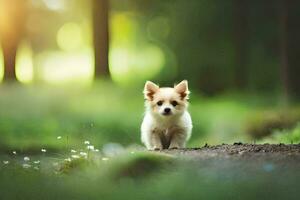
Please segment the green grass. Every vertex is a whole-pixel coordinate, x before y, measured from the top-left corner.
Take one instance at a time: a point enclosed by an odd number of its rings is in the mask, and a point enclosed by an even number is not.
[[[79,88],[75,86],[61,87],[39,86],[1,85],[0,90],[0,149],[34,150],[42,148],[55,149],[66,149],[75,148],[85,140],[92,141],[98,148],[107,143],[118,143],[125,146],[140,144],[140,126],[144,112],[143,103],[143,97],[141,91],[142,85],[130,88],[120,88],[108,82],[100,82],[91,87]],[[192,93],[190,107],[194,127],[192,137],[189,146],[201,146],[207,143],[211,144],[230,143],[237,141],[252,142],[251,137],[246,134],[249,126],[259,127],[264,125],[264,114],[258,114],[270,110],[275,114],[283,109],[273,100],[266,97],[229,95],[210,98],[204,98],[196,93]],[[57,140],[58,135],[63,138]]]
[[[142,85],[130,88],[121,88],[106,82],[100,82],[92,87],[80,88],[73,86],[65,87],[5,85],[0,86],[0,152],[0,194],[2,199],[63,199],[67,200],[86,199],[210,199],[281,199],[286,198],[297,199],[299,195],[298,188],[300,175],[297,170],[276,166],[273,171],[266,171],[264,166],[271,163],[243,163],[232,160],[224,160],[218,161],[210,160],[195,162],[178,160],[171,157],[143,151],[140,146],[140,125],[143,115],[143,97],[141,91]],[[285,118],[289,122],[297,119],[297,104],[289,109],[284,109],[272,99],[265,97],[238,95],[224,95],[217,97],[205,98],[193,91],[191,98],[190,109],[194,125],[193,134],[188,146],[199,147],[206,143],[213,144],[240,142],[253,142],[248,130],[262,130],[275,120],[284,113]],[[271,131],[272,135],[262,138],[257,142],[288,143],[300,143],[299,127],[289,129],[282,126],[280,130],[275,127]],[[89,141],[100,151],[88,151],[84,142]],[[80,155],[79,151],[87,153],[87,157],[72,158],[72,155]],[[22,164],[30,164],[31,168],[23,169]],[[24,156],[29,156],[32,160],[24,161]],[[42,153],[41,148],[45,148],[48,152]],[[13,149],[17,151],[17,155],[12,154]],[[281,126],[285,120],[279,120]],[[3,161],[10,161],[4,165]],[[72,154],[71,149],[76,150]],[[35,164],[38,159],[40,163]],[[61,139],[56,138],[61,135]]]
[[[128,98],[130,94],[126,94],[121,88],[112,90],[110,85],[104,85],[100,87],[84,89],[68,88],[54,88],[30,86],[26,88],[14,87],[7,87],[1,88],[0,105],[1,112],[0,117],[0,131],[2,139],[1,142],[5,145],[16,148],[28,148],[46,146],[56,148],[66,148],[70,146],[81,144],[85,140],[91,140],[96,144],[100,145],[109,142],[117,142],[125,145],[134,142],[139,136],[138,130],[142,115],[143,107],[142,98],[138,98],[137,95],[132,98]],[[62,140],[57,140],[58,135],[62,137]]]

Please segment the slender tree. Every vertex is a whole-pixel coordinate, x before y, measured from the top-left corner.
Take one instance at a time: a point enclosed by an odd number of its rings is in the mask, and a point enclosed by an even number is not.
[[[108,23],[109,17],[109,12],[108,14],[109,8],[109,4],[108,0],[93,0],[93,38],[94,36],[93,45],[94,43],[95,73],[94,71],[95,78],[104,77],[109,77],[109,65],[108,61],[109,39],[109,21]]]
[[[239,89],[243,89],[246,87],[247,81],[247,77],[246,60],[247,52],[246,41],[248,40],[247,35],[247,8],[246,1],[244,0],[234,0],[233,3],[233,14],[234,20],[233,29],[234,27],[233,33],[234,39],[233,39],[235,51],[235,68],[234,72],[235,76],[235,86]]]
[[[3,52],[4,60],[4,81],[16,81],[16,69],[15,71],[16,57],[17,49],[21,40],[25,34],[25,25],[26,17],[27,13],[26,0],[22,1],[16,0],[0,0],[0,41]]]
[[[297,98],[299,101],[300,97],[300,77],[299,79],[300,70],[299,63],[300,65],[299,58],[299,51],[300,41],[299,37],[300,33],[299,24],[299,10],[300,2],[296,0],[282,0],[286,7],[286,13],[287,17],[286,24],[287,28],[286,32],[286,36],[288,63],[288,81],[289,93],[290,97]]]
[[[284,92],[286,99],[291,98],[295,98],[300,99],[300,82],[299,75],[300,71],[299,64],[299,47],[300,43],[299,36],[300,32],[298,24],[299,24],[299,16],[298,18],[299,9],[298,9],[300,5],[299,1],[280,0],[279,9],[279,15],[280,35],[279,39],[280,43],[280,54],[281,64],[280,66],[281,80],[283,87]]]
[[[279,19],[280,29],[280,58],[281,62],[280,67],[280,76],[283,87],[283,91],[286,102],[288,99],[290,89],[289,76],[289,69],[288,50],[288,37],[287,32],[288,24],[288,9],[286,0],[281,0],[280,3]]]

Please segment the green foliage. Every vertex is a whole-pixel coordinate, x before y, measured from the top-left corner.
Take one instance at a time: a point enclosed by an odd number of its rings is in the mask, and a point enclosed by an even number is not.
[[[246,130],[247,134],[248,134],[255,138],[260,138],[271,135],[275,131],[281,131],[286,129],[288,130],[294,127],[300,120],[300,113],[299,108],[295,108],[291,109],[286,109],[282,111],[278,111],[273,109],[269,110],[262,110],[253,114],[248,121],[246,125]]]
[[[269,137],[261,140],[263,141],[260,142],[282,143],[291,144],[299,144],[300,142],[300,124],[298,124],[295,128],[291,129],[277,130],[273,131],[273,134]]]
[[[80,157],[80,158],[69,160],[65,160],[60,166],[58,171],[62,173],[67,174],[73,172],[77,170],[84,170],[82,169],[89,167],[87,166],[95,165],[95,164],[92,160],[88,159],[87,159]]]
[[[157,173],[161,172],[162,169],[167,166],[170,166],[176,160],[173,160],[171,156],[154,153],[140,152],[138,152],[133,154],[125,156],[120,156],[120,159],[114,162],[115,163],[110,163],[109,172],[111,175],[113,179],[131,178],[144,178],[150,175],[150,174]]]
[[[86,157],[79,156],[78,158],[71,158],[63,160],[59,165],[58,169],[56,172],[60,174],[64,174],[79,173],[83,171],[100,170],[102,174],[108,177],[113,180],[118,180],[126,177],[133,178],[142,178],[155,172],[158,173],[164,167],[168,164],[169,165],[175,160],[170,156],[156,153],[142,152],[131,152],[125,151],[118,155],[111,157],[103,157],[98,153],[88,152],[88,156]]]

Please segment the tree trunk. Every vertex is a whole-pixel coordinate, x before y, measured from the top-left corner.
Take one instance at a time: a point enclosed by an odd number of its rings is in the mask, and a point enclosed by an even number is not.
[[[95,66],[94,77],[96,78],[105,77],[109,77],[108,51],[109,49],[109,30],[108,21],[109,15],[108,17],[109,4],[108,0],[93,0],[93,33],[94,41],[93,39],[94,49],[94,56]]]
[[[245,0],[234,0],[233,3],[233,7],[234,27],[234,31],[233,35],[234,37],[233,42],[234,40],[235,56],[235,66],[234,75],[235,79],[234,84],[235,82],[235,87],[239,89],[243,89],[246,87],[247,83],[247,77],[246,60],[247,52],[246,52],[247,30],[247,6]]]
[[[280,62],[281,60],[280,69],[280,76],[282,84],[284,97],[285,101],[288,101],[289,94],[290,89],[289,78],[289,70],[288,51],[288,39],[287,35],[288,11],[287,4],[286,0],[281,0],[280,3],[280,13],[279,17],[280,33]]]
[[[295,0],[280,0],[279,9],[280,34],[280,53],[281,65],[280,70],[281,76],[281,80],[283,87],[284,93],[288,101],[288,97],[300,99],[300,81],[299,76],[300,72],[299,63],[300,65],[299,58],[299,51],[300,41],[299,36],[300,32],[299,27],[299,10],[300,2]]]
[[[16,62],[16,57],[17,49],[21,41],[25,34],[25,25],[27,14],[27,0],[20,1],[18,0],[2,0],[0,3],[0,41],[3,52],[4,60],[4,81],[17,81],[15,68]]]
[[[5,82],[9,81],[9,82],[18,80],[17,79],[16,76],[15,63],[16,65],[16,56],[17,48],[18,44],[14,45],[15,46],[11,46],[8,44],[3,44],[2,46],[3,50],[4,64],[4,74],[3,81]]]
[[[294,100],[299,100],[300,98],[300,77],[299,79],[300,70],[299,51],[300,41],[299,34],[300,36],[299,21],[299,10],[300,2],[297,0],[285,0],[284,2],[286,6],[287,10],[287,37],[288,63],[289,75],[288,79],[289,83],[289,93],[290,97],[298,98]]]

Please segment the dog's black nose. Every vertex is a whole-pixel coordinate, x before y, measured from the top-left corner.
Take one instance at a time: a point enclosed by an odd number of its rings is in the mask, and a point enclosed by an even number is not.
[[[164,111],[166,113],[170,113],[171,109],[169,108],[165,108]]]

